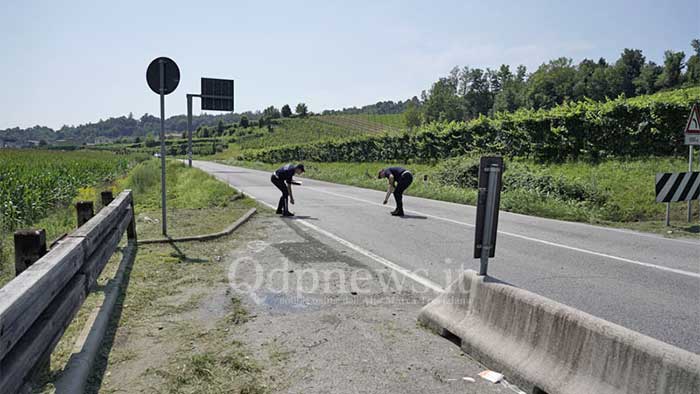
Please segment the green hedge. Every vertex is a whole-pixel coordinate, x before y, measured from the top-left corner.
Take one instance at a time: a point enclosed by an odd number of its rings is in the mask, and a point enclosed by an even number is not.
[[[596,160],[607,157],[623,156],[634,157],[680,153],[685,151],[682,132],[692,103],[700,100],[700,86],[627,99],[621,98],[604,102],[585,101],[565,104],[549,110],[520,110],[514,113],[499,113],[490,118],[484,117],[467,122],[436,123],[428,124],[414,134],[367,136],[308,144],[289,145],[267,149],[246,151],[241,159],[268,162],[280,162],[303,160],[326,162],[347,161],[382,161],[423,162],[461,155],[476,151],[490,151],[513,157],[527,157],[542,161],[563,161],[569,159]]]

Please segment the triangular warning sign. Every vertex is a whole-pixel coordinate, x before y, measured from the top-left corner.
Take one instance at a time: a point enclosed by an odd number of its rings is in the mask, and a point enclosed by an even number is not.
[[[685,130],[685,134],[700,134],[700,111],[697,104],[698,103],[694,104],[689,117]]]

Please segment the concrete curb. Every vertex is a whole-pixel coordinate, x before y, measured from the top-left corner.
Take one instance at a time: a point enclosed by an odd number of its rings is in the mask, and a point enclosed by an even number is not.
[[[102,304],[95,307],[77,341],[74,349],[74,353],[70,358],[66,367],[60,377],[55,384],[57,394],[72,394],[85,392],[86,385],[93,368],[94,362],[100,349],[111,318],[114,307],[120,293],[126,270],[132,265],[135,259],[137,248],[132,242],[127,248],[124,254],[115,277],[109,284]]]
[[[175,242],[198,241],[205,241],[225,236],[230,234],[243,224],[253,215],[257,212],[256,208],[252,208],[227,228],[220,232],[201,235],[180,237],[171,237],[154,239],[138,240],[138,245],[150,244]]]
[[[562,394],[612,393],[619,394],[675,394],[700,392],[700,356],[649,337],[551,300],[488,277],[482,277],[470,270],[449,286],[445,292],[423,308],[418,318],[421,323],[445,337],[458,337],[463,350],[492,368],[502,372],[521,387],[533,393]]]

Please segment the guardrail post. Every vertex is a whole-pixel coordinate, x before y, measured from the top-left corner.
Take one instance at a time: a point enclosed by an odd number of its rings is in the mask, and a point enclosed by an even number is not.
[[[106,190],[101,192],[101,198],[102,206],[104,207],[110,204],[114,199],[114,198],[113,194],[111,190]]]
[[[130,209],[132,214],[132,218],[128,226],[127,227],[127,239],[134,242],[134,245],[137,241],[136,224],[136,217],[134,209],[133,198],[132,200],[129,209]]]
[[[46,233],[44,229],[21,230],[14,233],[15,267],[16,275],[20,274],[47,253],[46,240]]]
[[[84,224],[91,218],[94,216],[94,203],[91,201],[80,201],[76,203],[77,221],[77,226],[80,227]]]

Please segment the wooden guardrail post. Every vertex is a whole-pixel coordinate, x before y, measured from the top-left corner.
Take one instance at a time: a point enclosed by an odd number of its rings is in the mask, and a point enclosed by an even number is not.
[[[129,209],[131,210],[132,216],[131,220],[128,226],[127,227],[127,238],[129,241],[133,241],[134,245],[137,241],[136,224],[136,215],[135,215],[133,199],[131,200]]]
[[[46,240],[46,233],[44,229],[21,230],[14,233],[15,266],[16,276],[21,273],[47,253]]]
[[[115,199],[111,190],[106,190],[101,192],[101,198],[102,206],[104,207],[108,205]]]
[[[77,224],[79,228],[84,224],[91,218],[94,216],[94,203],[91,201],[78,201],[76,204],[77,220]]]

